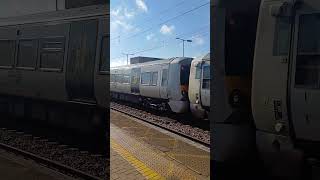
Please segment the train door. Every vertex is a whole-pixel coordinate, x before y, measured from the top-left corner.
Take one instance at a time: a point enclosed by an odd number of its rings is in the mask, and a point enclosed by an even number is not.
[[[140,92],[140,87],[139,89],[140,82],[141,68],[132,68],[131,73],[131,93],[139,94]]]
[[[109,21],[107,18],[103,18],[99,20],[99,26],[97,42],[96,54],[96,68],[95,66],[96,71],[94,81],[95,96],[97,101],[97,104],[101,105],[103,107],[108,107],[109,98],[110,98],[109,94],[109,90],[110,90],[109,86],[110,85],[105,82],[109,82],[110,78],[109,57],[110,52],[109,35],[110,35],[109,30]]]
[[[161,72],[160,91],[160,97],[163,99],[167,99],[168,97],[167,91],[168,79],[168,67],[164,67]]]
[[[69,47],[67,68],[66,79],[66,83],[68,95],[71,100],[80,101],[88,101],[90,102],[95,101],[94,94],[94,76],[96,52],[97,38],[98,24],[98,20],[84,20],[86,21],[71,22],[70,36]]]
[[[315,141],[320,141],[320,135],[319,131],[320,127],[320,113],[319,109],[320,95],[320,37],[319,33],[320,29],[320,13],[316,13],[312,14],[298,14],[296,18],[296,30],[295,35],[292,67],[291,76],[290,99],[291,111],[291,115],[296,137],[300,139]]]
[[[210,105],[210,66],[208,64],[204,64],[202,67],[202,72],[201,87],[200,96],[202,105],[205,106],[209,107]]]

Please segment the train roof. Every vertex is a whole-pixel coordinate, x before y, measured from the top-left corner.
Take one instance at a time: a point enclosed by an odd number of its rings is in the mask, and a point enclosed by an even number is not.
[[[208,53],[206,54],[195,58],[194,61],[210,61],[210,53]]]
[[[127,65],[112,67],[109,69],[119,69],[137,67],[151,65],[165,64],[174,63],[178,63],[184,60],[189,59],[193,59],[189,57],[175,57],[171,58],[162,60],[151,61],[142,63],[139,63]]]
[[[86,18],[100,16],[109,16],[109,6],[107,5],[92,5],[94,6],[89,6],[77,8],[47,12],[43,12],[34,14],[20,16],[4,18],[0,18],[0,27],[3,26],[13,26],[27,24],[39,23],[46,22],[62,20],[69,20],[81,18]]]

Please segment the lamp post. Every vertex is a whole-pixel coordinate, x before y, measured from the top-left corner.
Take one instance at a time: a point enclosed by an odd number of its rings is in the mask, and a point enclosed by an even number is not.
[[[128,64],[128,59],[129,55],[133,55],[135,54],[125,53],[121,53],[127,56],[127,66]]]
[[[183,43],[183,58],[184,56],[184,44],[185,40],[187,42],[192,42],[192,40],[189,40],[176,37],[178,38],[175,39],[181,40]]]

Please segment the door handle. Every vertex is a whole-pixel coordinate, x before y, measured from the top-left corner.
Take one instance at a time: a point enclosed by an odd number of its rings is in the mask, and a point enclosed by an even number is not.
[[[288,63],[288,58],[287,57],[283,57],[282,59],[281,57],[281,63]]]

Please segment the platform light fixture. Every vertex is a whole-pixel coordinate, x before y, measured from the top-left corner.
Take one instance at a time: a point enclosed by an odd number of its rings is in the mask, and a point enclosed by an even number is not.
[[[183,44],[183,58],[184,56],[184,44],[185,40],[187,42],[192,42],[192,40],[183,39],[178,37],[175,39],[180,40],[181,40]]]
[[[127,53],[123,53],[121,54],[126,55],[127,59],[127,65],[129,64],[128,61],[129,63],[128,59],[130,54],[131,55],[135,55],[133,54]]]

